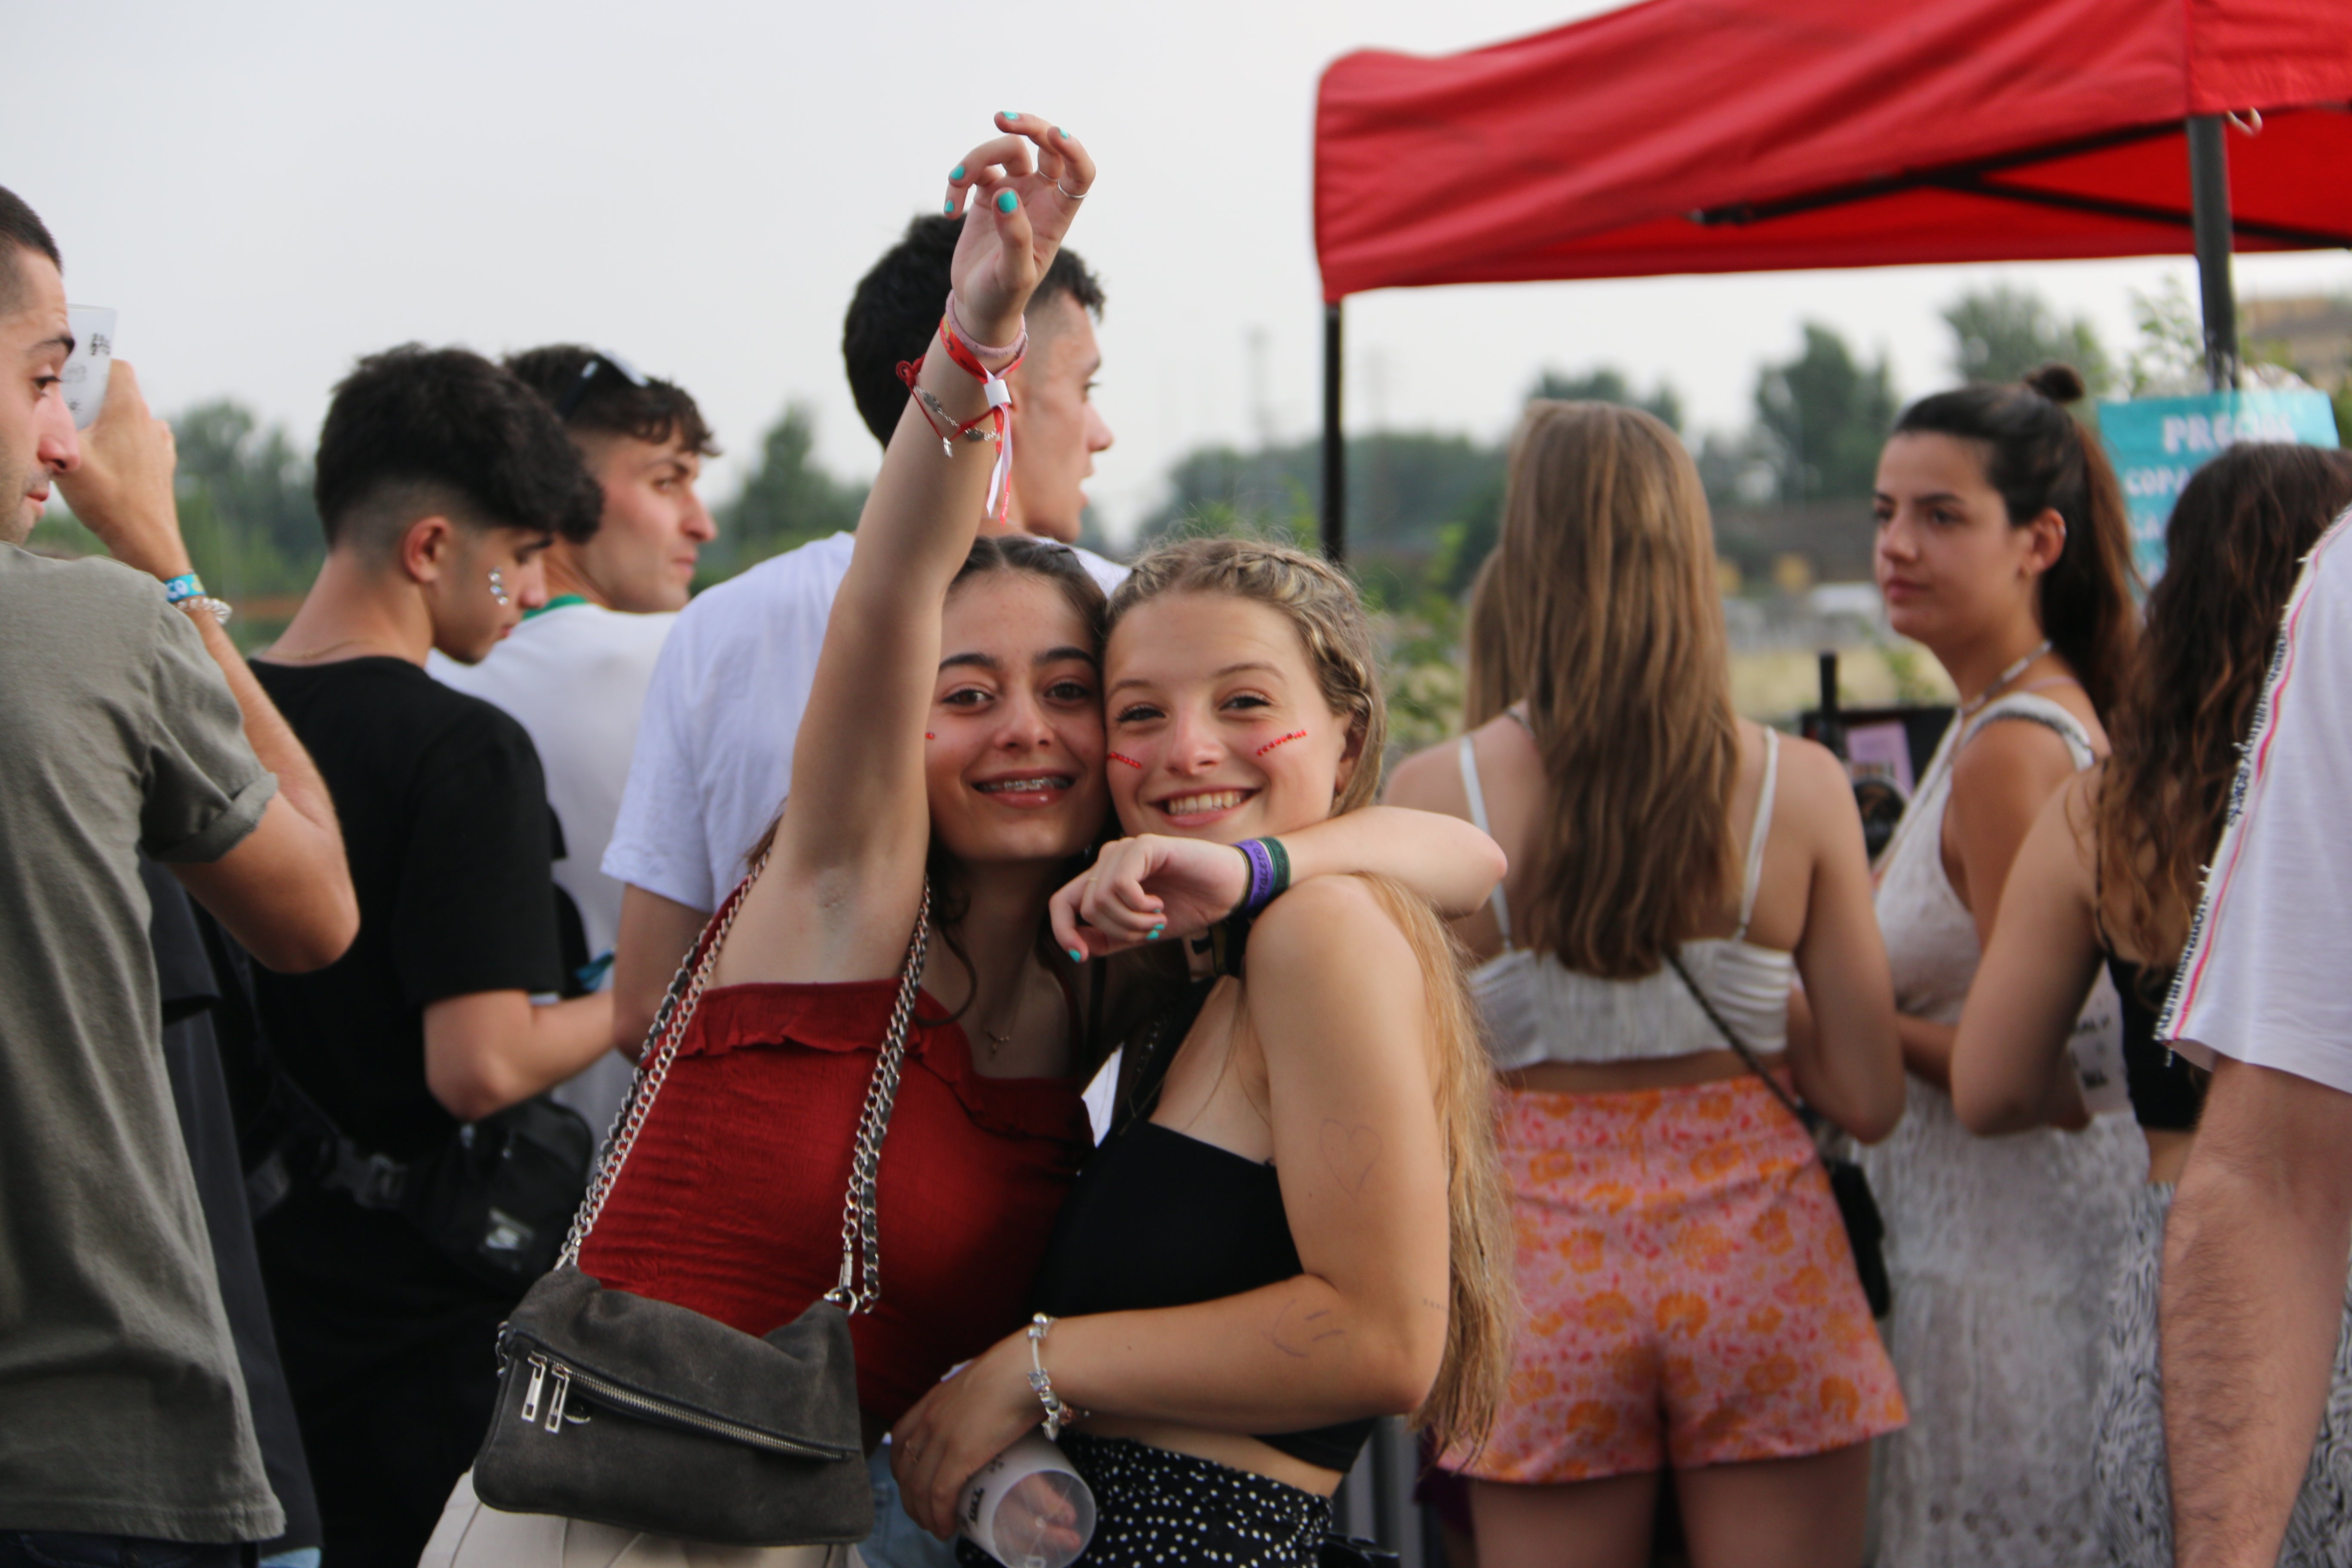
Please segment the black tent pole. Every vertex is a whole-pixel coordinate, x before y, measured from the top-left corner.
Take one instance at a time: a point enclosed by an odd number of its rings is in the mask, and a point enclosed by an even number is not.
[[[1345,560],[1345,457],[1342,421],[1343,355],[1341,301],[1332,300],[1325,305],[1323,342],[1324,362],[1321,516],[1320,528],[1322,547],[1328,558],[1338,563]]]
[[[2192,202],[2192,224],[2199,270],[2206,367],[2210,389],[2217,391],[2236,389],[2240,363],[2231,274],[2231,224],[2222,117],[2214,115],[2189,116],[2186,126]]]

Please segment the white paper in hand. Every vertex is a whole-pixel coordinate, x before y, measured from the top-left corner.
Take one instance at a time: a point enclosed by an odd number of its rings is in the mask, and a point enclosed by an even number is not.
[[[113,353],[117,313],[112,308],[69,306],[69,325],[77,342],[61,373],[61,393],[73,416],[76,429],[88,428],[98,417],[105,399]]]

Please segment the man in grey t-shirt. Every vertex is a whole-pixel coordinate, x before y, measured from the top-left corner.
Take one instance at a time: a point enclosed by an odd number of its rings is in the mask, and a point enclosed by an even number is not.
[[[292,970],[328,964],[351,942],[358,916],[331,804],[315,771],[222,631],[208,597],[166,602],[192,578],[173,502],[171,432],[148,414],[129,365],[116,362],[102,416],[79,436],[57,390],[72,342],[56,245],[29,207],[0,189],[0,1568],[59,1561],[161,1562],[157,1542],[187,1543],[170,1562],[224,1565],[283,1527],[266,1481],[162,1056],[160,1007],[138,852],[162,862],[265,964]],[[55,482],[116,560],[53,562],[20,549]]]

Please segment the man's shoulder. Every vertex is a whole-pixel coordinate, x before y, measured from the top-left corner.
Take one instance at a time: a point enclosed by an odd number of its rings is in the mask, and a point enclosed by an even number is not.
[[[855,547],[855,533],[840,531],[765,559],[695,596],[680,616],[685,625],[730,612],[749,612],[761,605],[820,592],[828,601],[846,573]]]
[[[152,576],[104,556],[62,559],[39,555],[15,546],[0,546],[0,603],[8,603],[10,614],[38,605],[49,615],[67,614],[86,624],[91,615],[115,620],[153,623],[163,604],[162,584]]]
[[[856,536],[840,532],[765,560],[696,595],[678,615],[669,640],[677,655],[699,660],[719,648],[795,637],[812,643],[821,641],[831,605],[848,569]]]

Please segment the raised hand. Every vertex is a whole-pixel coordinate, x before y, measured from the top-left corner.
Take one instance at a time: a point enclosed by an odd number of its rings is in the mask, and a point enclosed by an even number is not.
[[[1000,111],[995,121],[1003,132],[971,149],[950,171],[944,211],[965,214],[965,223],[951,266],[955,291],[970,330],[992,345],[1015,342],[1028,298],[1045,273],[1096,175],[1095,163],[1078,142],[1038,115]]]
[[[165,579],[189,571],[188,555],[180,531],[173,484],[176,464],[175,440],[170,425],[151,412],[129,362],[114,360],[100,415],[80,437],[81,461],[78,468],[58,478],[58,487],[77,518],[104,542],[117,560]]]
[[[1233,845],[1159,835],[1143,835],[1106,844],[1091,868],[1056,892],[1049,902],[1049,914],[1058,942],[1066,951],[1087,958],[1103,956],[1150,942],[1195,936],[1232,913],[1249,890],[1249,862]]]

